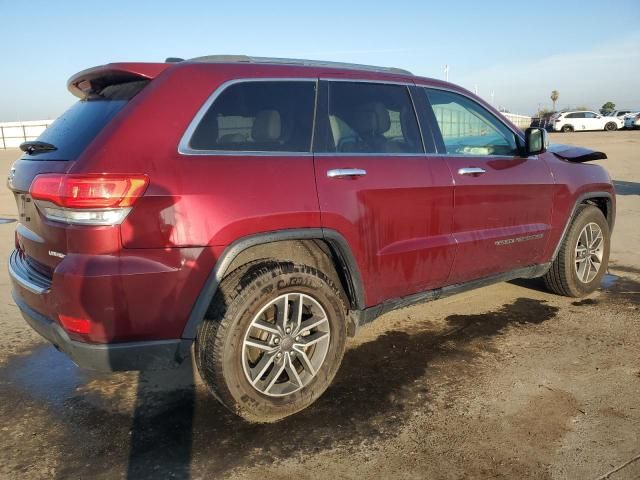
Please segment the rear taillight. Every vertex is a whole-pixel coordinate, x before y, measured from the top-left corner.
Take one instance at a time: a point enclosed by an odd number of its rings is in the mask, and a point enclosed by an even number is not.
[[[99,225],[109,225],[121,223],[129,212],[134,203],[144,192],[148,184],[148,177],[144,175],[99,174],[79,175],[53,174],[43,174],[35,177],[30,189],[31,197],[36,200],[39,208],[46,217],[52,220],[76,224]]]

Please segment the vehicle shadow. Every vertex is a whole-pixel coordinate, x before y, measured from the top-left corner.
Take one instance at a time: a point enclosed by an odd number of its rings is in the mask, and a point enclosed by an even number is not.
[[[545,286],[544,281],[541,276],[536,278],[520,278],[508,281],[508,283],[521,287],[536,291],[545,293],[549,293],[549,291]]]
[[[191,368],[174,371],[164,378],[142,375],[137,390],[133,420],[86,403],[79,397],[74,404],[74,415],[81,411],[94,422],[110,424],[114,434],[97,438],[86,433],[67,440],[74,443],[86,441],[89,451],[110,452],[110,456],[95,456],[91,464],[64,461],[65,468],[60,477],[89,476],[114,469],[113,462],[123,444],[128,445],[128,478],[189,478],[192,473],[197,477],[217,478],[238,467],[266,464],[303,455],[309,455],[338,446],[346,452],[365,442],[397,434],[405,419],[417,409],[431,408],[433,382],[454,382],[461,376],[472,374],[474,358],[490,339],[512,326],[541,323],[555,316],[559,309],[540,300],[520,298],[492,312],[470,315],[452,315],[446,318],[446,329],[429,327],[429,322],[420,322],[423,326],[412,331],[390,331],[373,340],[348,350],[334,383],[316,403],[298,414],[274,424],[253,424],[245,422],[226,410],[198,383],[194,382]],[[115,426],[131,421],[130,442],[122,438],[124,429]],[[446,374],[435,380],[439,368],[446,368]],[[166,382],[173,375],[179,382]],[[446,367],[437,366],[444,361],[448,362]]]
[[[640,183],[634,182],[615,180],[613,180],[613,184],[617,195],[640,195]]]
[[[189,354],[179,367],[139,372],[128,436],[124,444],[129,446],[126,464],[126,479],[138,479],[150,474],[166,478],[162,472],[170,472],[172,478],[189,480],[192,455],[193,423],[196,393],[192,362]],[[97,296],[95,286],[89,287],[86,281],[81,289],[80,302],[88,318],[106,319],[103,326],[108,335],[113,336],[122,331],[138,331],[146,326],[140,324],[140,315],[159,327],[163,322],[174,323],[179,314],[176,307],[182,294],[174,280],[176,271],[188,264],[188,260],[172,240],[178,220],[175,208],[176,197],[158,185],[154,185],[152,192],[144,198],[149,203],[144,211],[146,215],[156,217],[154,222],[146,223],[147,232],[134,230],[128,234],[131,239],[162,239],[165,247],[148,251],[161,250],[162,254],[153,260],[148,260],[150,253],[145,253],[140,260],[162,264],[158,271],[144,274],[146,281],[142,284],[135,279],[137,272],[128,277],[118,269],[118,279],[105,283],[105,287]],[[192,267],[194,271],[209,263],[204,257],[211,257],[210,251],[204,248]],[[164,409],[160,417],[148,414],[149,410],[157,409],[165,401],[169,409]],[[116,350],[109,350],[111,367],[118,364],[120,359]],[[101,269],[87,263],[85,275],[91,276]],[[145,457],[152,450],[153,465],[139,461]],[[109,311],[116,311],[110,323]],[[162,448],[162,442],[171,446],[166,449]],[[127,307],[122,310],[114,310],[123,305]],[[172,405],[180,410],[174,414]],[[142,222],[130,222],[131,227]],[[160,391],[161,397],[153,398]]]

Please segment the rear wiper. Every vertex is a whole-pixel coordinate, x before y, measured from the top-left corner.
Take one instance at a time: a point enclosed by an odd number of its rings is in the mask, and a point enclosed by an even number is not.
[[[57,150],[57,147],[52,144],[46,142],[36,141],[27,141],[20,144],[19,148],[24,152],[30,155]]]

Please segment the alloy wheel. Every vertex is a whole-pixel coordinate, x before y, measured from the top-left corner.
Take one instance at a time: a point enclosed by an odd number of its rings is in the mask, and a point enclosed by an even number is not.
[[[599,272],[603,257],[604,249],[604,237],[601,228],[595,223],[591,222],[584,227],[579,235],[575,250],[575,269],[579,280],[583,283],[590,283],[596,276]]]
[[[329,348],[330,340],[330,331],[329,320],[321,304],[310,296],[302,293],[288,293],[279,296],[264,306],[252,320],[243,340],[242,359],[245,376],[251,385],[262,394],[275,397],[289,395],[303,388],[311,382],[323,364]]]

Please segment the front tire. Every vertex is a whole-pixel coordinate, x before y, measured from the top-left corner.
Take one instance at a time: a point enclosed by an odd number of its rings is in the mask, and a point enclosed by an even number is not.
[[[572,221],[558,253],[549,270],[544,277],[545,286],[552,292],[560,295],[572,297],[580,297],[590,294],[598,288],[604,275],[607,271],[610,248],[610,234],[609,225],[600,209],[592,205],[582,205],[579,209]]]
[[[264,260],[239,269],[224,279],[196,338],[195,356],[198,369],[204,382],[213,394],[231,411],[249,421],[256,422],[274,422],[310,406],[330,385],[342,360],[346,343],[347,309],[342,293],[325,274],[310,266]]]
[[[614,131],[618,128],[616,123],[612,122],[608,122],[604,127],[605,131]]]

